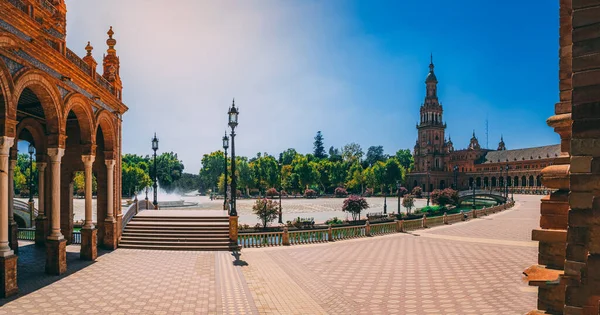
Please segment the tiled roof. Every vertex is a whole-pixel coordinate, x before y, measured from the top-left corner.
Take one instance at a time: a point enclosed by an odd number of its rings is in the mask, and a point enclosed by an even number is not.
[[[552,145],[520,149],[509,150],[493,151],[488,152],[483,158],[483,164],[503,162],[523,161],[532,160],[554,158],[560,156],[560,144]]]

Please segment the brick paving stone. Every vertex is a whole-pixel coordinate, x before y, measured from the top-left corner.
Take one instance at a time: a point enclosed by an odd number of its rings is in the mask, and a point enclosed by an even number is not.
[[[537,259],[537,249],[530,239],[531,228],[537,227],[539,219],[539,196],[517,196],[518,204],[515,209],[468,222],[405,233],[320,244],[273,248],[244,249],[240,255],[224,252],[190,252],[119,249],[112,252],[102,251],[96,262],[79,261],[79,246],[68,246],[68,273],[59,277],[44,275],[44,250],[23,242],[19,259],[19,296],[0,301],[0,314],[515,314],[522,314],[536,307],[536,291],[522,280],[522,271]]]

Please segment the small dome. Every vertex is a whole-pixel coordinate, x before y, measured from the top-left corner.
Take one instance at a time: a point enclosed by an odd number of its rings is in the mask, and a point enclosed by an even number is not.
[[[431,82],[437,82],[437,79],[433,71],[430,71],[427,76],[425,81],[426,83]]]

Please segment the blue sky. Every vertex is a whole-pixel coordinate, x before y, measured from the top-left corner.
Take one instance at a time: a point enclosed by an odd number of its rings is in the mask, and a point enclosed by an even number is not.
[[[489,146],[494,149],[502,133],[509,149],[558,143],[560,139],[545,123],[558,99],[558,3],[545,1],[300,1],[207,1],[177,0],[177,7],[170,2],[156,0],[100,1],[68,0],[68,46],[82,56],[88,39],[93,42],[95,59],[101,62],[108,26],[113,26],[121,63],[124,102],[131,110],[124,115],[123,149],[126,153],[149,154],[152,134],[156,131],[161,141],[161,150],[177,152],[190,173],[199,171],[201,155],[219,149],[226,124],[226,112],[233,96],[240,108],[240,123],[236,146],[238,154],[254,156],[258,151],[276,154],[292,146],[302,153],[311,152],[313,137],[319,129],[324,133],[326,146],[340,147],[350,142],[358,142],[365,150],[372,145],[383,145],[388,154],[402,148],[412,148],[415,142],[419,106],[423,100],[430,53],[433,53],[440,100],[445,108],[444,117],[456,148],[466,148],[473,129],[485,147],[485,120],[489,120]]]

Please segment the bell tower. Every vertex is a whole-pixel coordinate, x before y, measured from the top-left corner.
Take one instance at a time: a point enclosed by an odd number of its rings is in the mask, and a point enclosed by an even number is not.
[[[103,77],[109,82],[113,85],[115,92],[115,96],[120,100],[122,100],[122,84],[119,73],[120,69],[120,62],[119,58],[116,53],[115,44],[116,46],[117,41],[113,38],[114,32],[111,26],[107,34],[109,37],[106,42],[108,47],[107,52],[103,59]]]
[[[444,170],[444,158],[447,152],[446,146],[445,133],[446,124],[443,121],[443,110],[442,106],[439,102],[437,94],[437,85],[438,81],[434,72],[434,65],[431,57],[429,67],[429,72],[425,80],[426,88],[426,94],[424,102],[420,108],[420,120],[416,127],[418,131],[418,137],[414,152],[415,162],[415,170],[418,172],[426,172],[429,164],[430,171]]]

